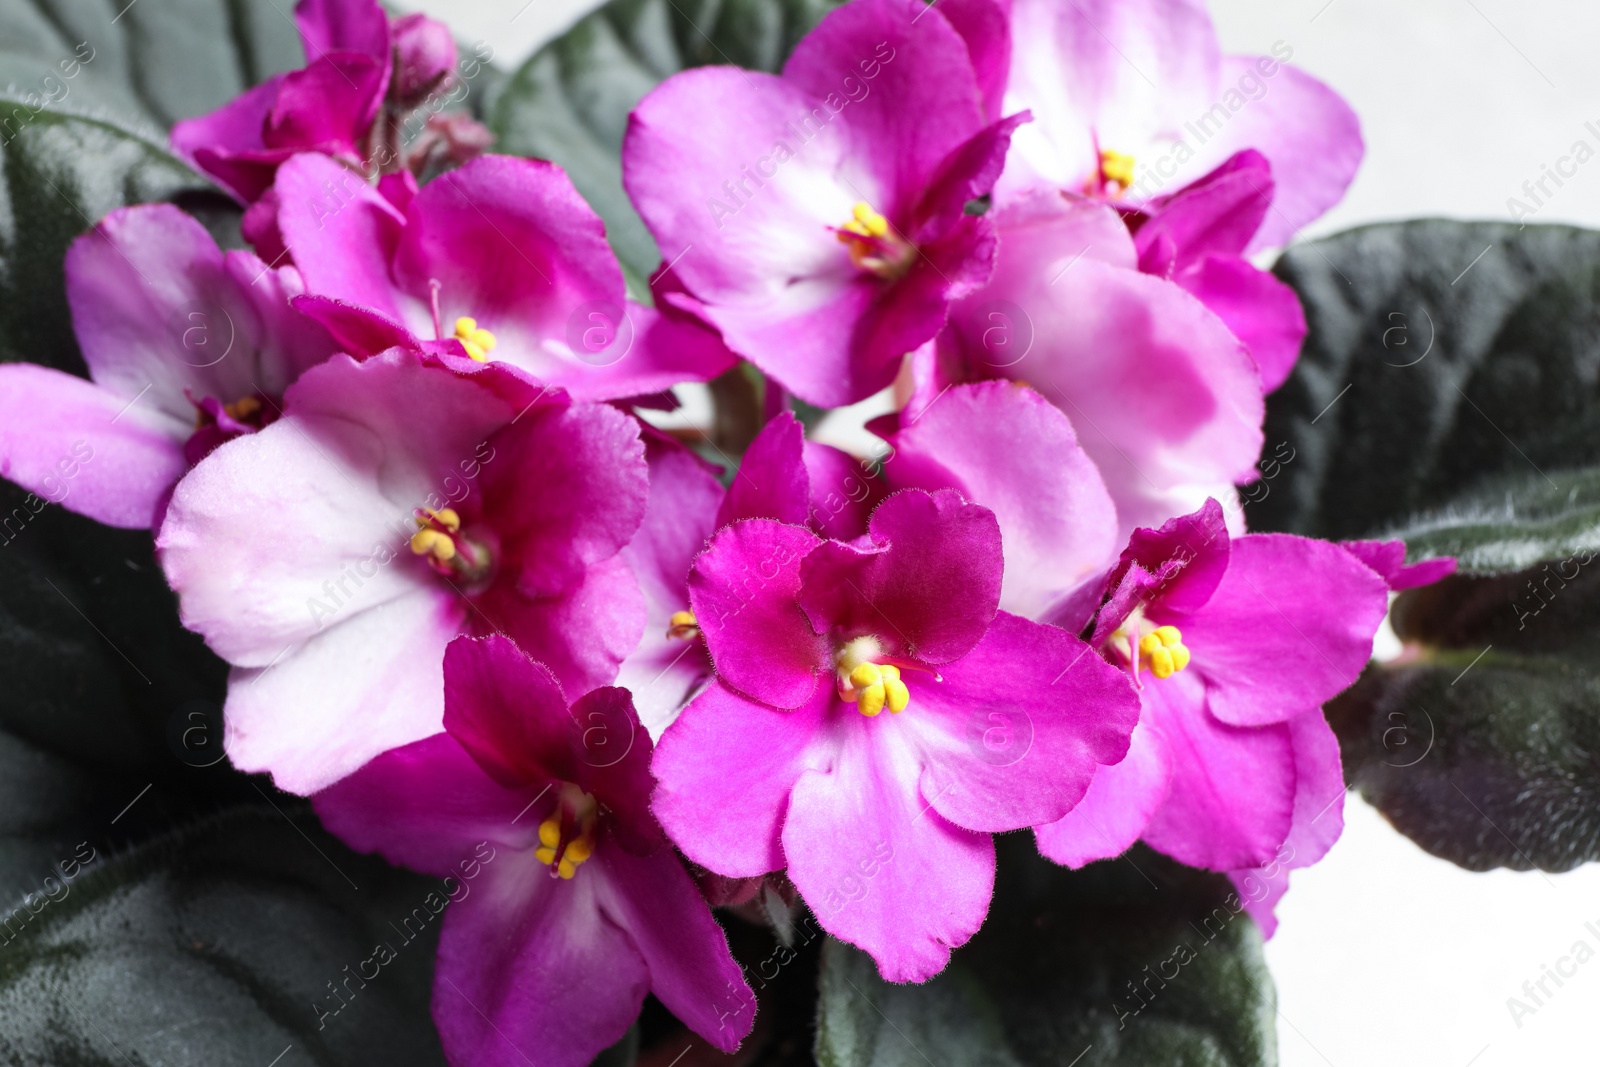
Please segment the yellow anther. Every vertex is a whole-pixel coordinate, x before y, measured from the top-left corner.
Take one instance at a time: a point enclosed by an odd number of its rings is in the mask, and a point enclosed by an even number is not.
[[[1131,187],[1134,182],[1134,174],[1135,160],[1133,156],[1110,150],[1102,150],[1100,154],[1100,171],[1103,178],[1107,181],[1116,183],[1124,189]]]
[[[868,717],[874,717],[882,711],[886,703],[887,696],[885,686],[881,684],[874,684],[860,690],[858,700],[858,708],[862,714]]]
[[[424,528],[430,526],[441,527],[450,533],[457,533],[460,529],[461,521],[457,512],[449,508],[437,509],[423,508],[426,517],[417,517],[415,520],[418,526]]]
[[[1162,625],[1141,637],[1138,642],[1138,651],[1148,665],[1150,672],[1158,679],[1165,679],[1186,667],[1190,661],[1190,652],[1182,643],[1182,632],[1173,625]]]
[[[1157,648],[1149,654],[1148,663],[1151,672],[1159,679],[1165,679],[1169,677],[1175,672],[1176,668],[1172,654],[1168,648],[1163,646]]]
[[[416,555],[429,556],[441,562],[448,562],[456,556],[457,552],[454,542],[449,535],[431,527],[417,531],[410,540],[410,548]]]
[[[1163,647],[1163,644],[1157,634],[1152,632],[1144,635],[1139,642],[1139,649],[1140,653],[1147,657]]]
[[[1157,628],[1154,632],[1154,636],[1158,638],[1161,644],[1168,647],[1180,645],[1182,640],[1181,633],[1177,627],[1170,625],[1164,625]]]
[[[564,856],[559,862],[557,866],[557,873],[560,878],[564,880],[570,880],[576,873],[577,865]]]
[[[551,847],[541,847],[536,849],[534,854],[536,859],[542,864],[550,864],[554,862],[556,857],[555,849]]]
[[[563,857],[575,864],[581,864],[591,856],[593,848],[592,841],[586,836],[581,836],[569,843]]]
[[[487,361],[489,352],[495,348],[497,342],[493,333],[478,326],[476,321],[473,317],[462,316],[456,320],[454,337],[462,343],[470,358],[479,362]]]
[[[1190,651],[1183,644],[1176,644],[1167,649],[1172,657],[1175,671],[1181,671],[1190,663]]]
[[[884,672],[879,665],[872,663],[862,663],[854,668],[848,677],[851,685],[857,689],[864,690],[881,684]]]
[[[686,639],[691,639],[699,635],[699,631],[696,617],[691,611],[681,610],[673,613],[669,618],[669,625],[667,631],[667,638]]]
[[[551,817],[541,823],[538,830],[539,839],[542,845],[552,849],[559,844],[561,835],[561,827],[559,818]]]
[[[244,421],[258,413],[261,409],[261,403],[255,396],[245,396],[233,402],[224,405],[224,411],[232,418],[237,421]]]

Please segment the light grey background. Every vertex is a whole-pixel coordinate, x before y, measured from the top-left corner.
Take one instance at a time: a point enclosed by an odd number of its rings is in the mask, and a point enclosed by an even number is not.
[[[1345,836],[1320,865],[1295,875],[1267,954],[1280,993],[1279,1032],[1283,1067],[1552,1067],[1600,1062],[1600,865],[1557,876],[1500,871],[1475,875],[1424,854],[1355,797],[1349,799]],[[1362,118],[1368,147],[1366,163],[1345,201],[1307,231],[1311,237],[1374,221],[1426,216],[1508,220],[1507,202],[1581,140],[1600,151],[1600,4],[1582,0],[1213,0],[1212,9],[1224,46],[1230,52],[1263,52],[1281,39],[1294,49],[1294,62],[1345,94]],[[448,21],[462,38],[489,40],[507,68],[589,9],[593,0],[401,0]],[[1534,220],[1600,227],[1600,157],[1586,164],[1538,210]],[[1536,1010],[1514,1023],[1506,1001],[1583,940],[1596,954]]]

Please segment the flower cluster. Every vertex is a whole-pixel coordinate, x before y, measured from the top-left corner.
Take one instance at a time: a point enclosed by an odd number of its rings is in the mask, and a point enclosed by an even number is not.
[[[438,877],[488,842],[498,859],[444,919],[432,1009],[451,1062],[583,1064],[627,1030],[648,991],[718,1048],[733,1050],[753,1024],[754,998],[706,901],[711,888],[782,874],[828,932],[869,952],[889,981],[928,980],[985,921],[995,877],[994,833],[1032,829],[1046,858],[1076,867],[1144,843],[1184,863],[1271,883],[1252,905],[1267,926],[1290,869],[1316,861],[1340,833],[1343,777],[1321,706],[1361,673],[1391,589],[1432,580],[1450,567],[1406,568],[1399,544],[1342,545],[1246,530],[1236,488],[1259,476],[1264,395],[1288,377],[1306,328],[1295,294],[1251,261],[1339,199],[1363,152],[1355,117],[1334,93],[1275,57],[1224,57],[1198,0],[851,0],[820,21],[776,75],[710,66],[669,77],[632,111],[622,150],[624,186],[664,256],[650,306],[629,300],[602,222],[553,163],[494,155],[470,118],[433,116],[408,146],[407,117],[467,74],[445,28],[418,15],[392,20],[371,0],[302,0],[296,12],[309,62],[174,130],[175,149],[239,199],[254,252],[221,251],[201,224],[167,204],[118,209],[71,247],[67,295],[90,380],[27,364],[0,367],[0,472],[38,491],[84,440],[94,449],[64,506],[116,527],[150,527],[184,622],[230,663],[226,749],[234,765],[310,798],[327,826],[353,846]],[[681,384],[712,379],[744,360],[762,374],[769,418],[734,469],[720,470],[647,417]],[[866,426],[884,445],[869,462],[809,439],[790,402],[838,409],[888,389],[896,411]]]

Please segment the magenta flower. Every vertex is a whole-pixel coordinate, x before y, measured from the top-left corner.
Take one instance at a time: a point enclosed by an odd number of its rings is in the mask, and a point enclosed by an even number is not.
[[[883,496],[849,456],[831,447],[804,440],[802,426],[792,413],[783,412],[769,422],[750,444],[726,494],[707,464],[663,434],[646,431],[647,456],[650,467],[650,499],[640,531],[624,551],[640,583],[648,608],[646,631],[637,648],[623,663],[616,681],[631,690],[642,721],[653,737],[659,737],[690,696],[698,692],[712,674],[711,662],[690,606],[687,575],[714,530],[745,518],[764,518],[808,526],[821,535],[849,539],[865,532],[868,512]]]
[[[1127,760],[1099,771],[1082,803],[1062,820],[1036,828],[1042,853],[1071,867],[1119,853],[1138,838],[1186,865],[1239,872],[1273,862],[1287,843],[1296,864],[1315,862],[1339,835],[1344,787],[1335,740],[1320,706],[1354,681],[1370,657],[1372,639],[1386,611],[1387,588],[1382,578],[1338,545],[1284,534],[1229,537],[1219,504],[1210,500],[1199,512],[1135,534],[1107,583],[1107,598],[1095,621],[1091,642],[1135,679],[1143,707]]]
[[[444,348],[483,361],[505,361],[583,400],[624,398],[659,392],[683,381],[708,379],[731,366],[734,359],[714,333],[685,315],[664,313],[626,301],[622,272],[605,238],[604,225],[578,194],[563,171],[548,162],[499,156],[484,156],[417,189],[394,176],[375,189],[330,159],[304,154],[281,167],[275,188],[279,229],[312,294],[296,302],[301,310],[324,324],[358,358],[396,346]]]
[[[1195,0],[1099,1],[1064,6],[1044,0],[1019,0],[1011,5],[1011,32],[1016,44],[1006,88],[1006,106],[1032,109],[1038,121],[1021,132],[1000,186],[1005,198],[1042,188],[1112,201],[1137,236],[1140,270],[1175,281],[1223,319],[1257,359],[1266,392],[1287,378],[1307,328],[1294,292],[1245,258],[1250,253],[1283,244],[1339,200],[1353,178],[1364,152],[1357,116],[1335,92],[1287,64],[1294,51],[1280,41],[1270,57],[1223,56],[1203,4]]]
[[[1124,677],[1064,631],[997,611],[1003,581],[1000,535],[993,514],[952,492],[907,491],[890,496],[872,513],[867,537],[851,542],[824,540],[804,527],[763,519],[741,520],[717,532],[689,575],[690,604],[716,667],[716,678],[663,734],[655,756],[657,816],[688,857],[720,874],[744,878],[783,868],[827,931],[870,952],[889,981],[926,980],[979,927],[987,911],[995,869],[991,833],[1058,819],[1079,800],[1096,764],[1119,760],[1136,716],[1136,700]]]
[[[908,408],[915,415],[953,382],[999,377],[1025,381],[1071,419],[1080,445],[1096,463],[1116,505],[1123,542],[1135,530],[1196,509],[1209,497],[1230,498],[1234,485],[1257,478],[1264,407],[1259,373],[1249,353],[1221,319],[1176,284],[1137,271],[1138,250],[1117,212],[1103,202],[1039,191],[993,211],[1002,249],[990,283],[952,308],[950,328],[912,360],[917,388]]]
[[[406,115],[454,81],[456,60],[455,44],[447,26],[415,13],[392,23],[376,0],[301,0],[294,13],[308,61],[304,68],[272,76],[215,111],[176,123],[171,135],[172,150],[248,206],[269,195],[277,168],[298,153],[313,152],[335,158],[359,173],[369,169],[380,174],[422,169],[433,160],[438,138],[426,135],[408,150],[402,142]],[[487,129],[459,114],[452,121],[468,123],[476,131],[450,140],[450,160],[463,163],[486,147]],[[244,221],[245,234],[253,241],[271,234],[270,218],[249,211]]]
[[[65,267],[67,294],[78,342],[92,381],[25,362],[0,366],[0,475],[71,510],[112,526],[146,528],[156,524],[171,487],[189,466],[226,439],[251,432],[276,418],[283,390],[305,370],[336,351],[327,332],[289,307],[303,285],[294,268],[270,269],[248,251],[221,251],[202,225],[174,206],[156,204],[117,209],[69,247]]]
[[[675,75],[647,95],[632,114],[623,147],[624,185],[692,300],[678,299],[719,329],[728,345],[808,402],[833,407],[862,399],[892,382],[904,354],[933,337],[945,320],[948,304],[985,281],[996,253],[993,226],[965,207],[989,192],[1000,171],[1012,131],[1026,116],[990,120],[967,42],[938,8],[910,0],[859,0],[833,11],[796,48],[779,76],[722,67],[699,68]],[[992,49],[979,47],[986,72],[993,64]],[[962,28],[977,30],[980,19],[961,18]]]
[[[281,788],[306,794],[333,782],[384,750],[428,736],[441,728],[441,659],[448,641],[461,634],[507,633],[575,692],[609,683],[639,637],[644,611],[635,580],[618,553],[638,529],[647,499],[646,467],[636,422],[609,405],[574,403],[558,392],[535,388],[510,368],[395,349],[359,363],[342,355],[304,375],[285,395],[285,415],[262,431],[220,448],[178,484],[156,544],[185,623],[234,666],[226,707],[229,757],[246,771],[270,771]]]
[[[1391,590],[1397,592],[1432,584],[1456,572],[1458,561],[1453,557],[1439,557],[1408,565],[1405,563],[1406,547],[1402,540],[1360,540],[1343,542],[1341,546],[1383,577]]]
[[[455,881],[462,894],[447,911],[439,939],[432,1010],[448,1060],[477,1067],[581,1067],[628,1031],[648,992],[715,1047],[731,1053],[752,1027],[755,1001],[710,910],[649,811],[651,745],[623,688],[596,688],[569,707],[556,678],[503,637],[453,640],[444,657],[445,732],[383,754],[312,800],[327,828],[358,850],[379,852],[391,862]]]

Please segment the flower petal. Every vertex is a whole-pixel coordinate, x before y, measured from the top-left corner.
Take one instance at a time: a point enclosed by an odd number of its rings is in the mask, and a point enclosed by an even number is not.
[[[911,694],[909,707],[899,718],[919,739],[925,764],[918,787],[930,805],[953,824],[972,830],[1000,832],[1043,824],[1063,817],[1084,795],[1098,766],[1123,760],[1139,713],[1139,701],[1125,674],[1094,654],[1086,644],[1059,628],[1035,623],[1001,612],[974,650],[942,668],[943,682],[910,671],[903,675]]]
[[[812,760],[809,750],[836,697],[830,689],[820,689],[805,706],[785,712],[751,700],[716,680],[685,708],[656,746],[652,768],[660,783],[652,807],[670,836],[690,859],[719,873],[736,877],[754,877],[784,867],[785,859],[779,836],[793,785]]]
[[[1260,370],[1262,391],[1269,393],[1282,385],[1292,371],[1307,332],[1304,311],[1294,290],[1270,274],[1242,259],[1208,256],[1192,271],[1174,279],[1212,311],[1247,348]]]
[[[1182,621],[1183,639],[1193,658],[1191,668],[1206,677],[1210,711],[1221,721],[1242,726],[1281,722],[1317,708],[1353,682],[1370,659],[1373,637],[1387,609],[1387,587],[1381,578],[1336,544],[1280,534],[1247,535],[1234,541],[1226,574],[1206,607]]]
[[[741,692],[779,708],[795,708],[805,703],[818,687],[819,674],[830,667],[828,642],[814,631],[798,601],[802,559],[823,543],[806,528],[763,519],[748,519],[723,528],[712,537],[708,549],[696,559],[688,581],[690,602],[720,678]]]
[[[805,461],[804,429],[792,412],[784,411],[768,422],[750,443],[718,512],[715,525],[719,528],[743,518],[764,518],[795,525],[806,525],[810,514],[810,485]]]
[[[1061,820],[1034,828],[1040,853],[1055,862],[1076,869],[1094,861],[1121,855],[1141,837],[1149,820],[1167,798],[1170,775],[1169,757],[1160,735],[1148,721],[1141,721],[1132,733],[1126,758],[1116,764],[1099,766],[1084,797]]]

